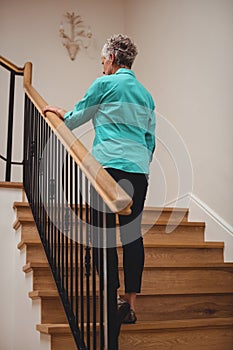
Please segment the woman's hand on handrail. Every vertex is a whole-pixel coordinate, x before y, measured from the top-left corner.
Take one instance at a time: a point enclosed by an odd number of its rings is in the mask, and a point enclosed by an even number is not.
[[[46,118],[46,112],[52,112],[56,114],[60,119],[64,120],[64,116],[66,112],[64,109],[54,106],[45,106],[42,111],[43,111],[43,114]]]

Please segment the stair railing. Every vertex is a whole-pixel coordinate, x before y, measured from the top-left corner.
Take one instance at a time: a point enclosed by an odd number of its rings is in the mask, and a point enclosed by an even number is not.
[[[8,117],[7,140],[7,144],[6,157],[0,154],[0,159],[5,162],[5,181],[10,183],[11,179],[11,175],[12,165],[20,165],[24,164],[22,162],[12,161],[12,148],[13,134],[14,114],[14,110],[15,88],[15,80],[16,76],[23,76],[24,72],[24,68],[17,67],[6,59],[4,57],[0,56],[0,66],[1,66],[10,72],[9,96],[8,105]]]
[[[76,344],[78,349],[89,350],[118,350],[117,297],[117,285],[116,278],[117,264],[114,247],[116,246],[116,214],[129,215],[132,200],[93,157],[84,146],[55,114],[51,112],[46,114],[46,119],[42,113],[43,107],[48,104],[31,85],[32,73],[32,64],[28,61],[24,67],[25,112],[24,123],[24,159],[23,184],[59,294]]]

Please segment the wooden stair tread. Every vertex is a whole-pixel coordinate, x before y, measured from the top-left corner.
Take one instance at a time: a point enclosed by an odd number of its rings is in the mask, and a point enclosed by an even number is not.
[[[194,227],[205,227],[205,222],[193,221],[186,221],[188,222],[183,221],[179,222],[173,221],[169,222],[169,220],[167,221],[160,221],[153,223],[153,225],[145,223],[144,225],[142,222],[142,226],[171,226]]]
[[[17,207],[28,207],[29,209],[29,203],[24,201],[18,202],[20,201],[15,201],[13,204],[13,209],[17,209]]]
[[[29,223],[33,223],[35,226],[35,223],[33,217],[25,217],[27,216],[24,217],[19,219],[17,218],[13,224],[13,227],[16,231],[20,226],[22,224]]]
[[[166,212],[172,211],[177,212],[188,212],[189,210],[188,208],[172,207],[161,207],[149,206],[145,206],[144,209],[146,212],[149,211],[160,211],[162,210]],[[17,207],[28,207],[29,209],[29,203],[24,201],[18,202],[20,201],[15,201],[12,208],[17,209]]]
[[[59,294],[57,290],[45,289],[47,290],[37,290],[31,291],[27,294],[31,299],[46,298],[59,298]],[[179,294],[173,293],[175,294],[169,294],[165,295],[164,293],[160,294],[160,293],[153,294],[152,292],[142,292],[136,296],[138,299],[146,297],[151,297],[155,296],[157,297],[162,296],[166,296],[171,297],[169,296],[178,297],[182,297],[182,295],[188,297],[192,297],[198,294],[194,293],[189,293]],[[212,293],[201,293],[198,295],[203,296],[208,296],[210,297],[214,295],[212,294],[215,294],[219,296],[232,295],[233,298],[233,290],[232,292]],[[85,296],[85,289],[84,291],[84,298]],[[122,296],[124,294],[123,290],[122,292]]]
[[[187,222],[188,212],[189,214],[189,209],[187,208],[183,208],[161,207],[154,207],[150,206],[148,207],[144,207],[142,220],[142,224],[144,221],[145,223],[149,220],[150,224],[154,221],[151,216],[154,215],[155,219],[155,222],[161,217],[164,215],[169,217],[167,219],[168,221],[170,216],[174,215],[173,218],[177,216],[178,216],[178,222],[183,221]],[[32,219],[32,215],[29,204],[28,202],[19,202],[15,201],[13,205],[13,209],[15,210],[19,210],[19,216],[23,221],[25,214],[21,211],[26,209],[27,217],[29,213],[29,215]],[[85,206],[83,206],[83,209],[85,209]],[[117,217],[117,221],[118,223],[118,219]]]
[[[20,251],[24,246],[29,245],[36,245],[34,246],[42,245],[41,241],[38,235],[38,239],[25,239],[21,240],[17,245],[17,247]]]
[[[229,262],[221,263],[187,263],[184,265],[172,263],[172,264],[166,263],[168,264],[158,264],[158,263],[152,266],[145,266],[145,269],[150,270],[148,269],[161,268],[165,268],[186,269],[195,268],[199,269],[204,268],[233,268],[233,263]],[[28,271],[34,268],[49,268],[49,264],[46,262],[29,262],[23,266],[23,272]],[[119,266],[120,270],[123,267]]]
[[[32,291],[28,293],[29,297],[32,299],[45,298],[50,298],[59,297],[58,291],[54,290],[34,290],[36,291]]]
[[[233,318],[207,318],[205,319],[190,319],[180,320],[158,321],[138,321],[134,324],[122,324],[121,328],[121,332],[159,331],[162,330],[174,330],[206,328],[218,328],[233,327]],[[71,330],[67,322],[62,324],[37,324],[36,329],[42,333],[47,334],[71,334]]]
[[[207,318],[205,319],[190,319],[180,320],[158,321],[153,321],[147,322],[139,321],[135,324],[128,325],[122,324],[121,331],[126,331],[126,332],[130,331],[151,330],[160,330],[184,329],[190,329],[203,327],[214,328],[229,327],[233,326],[233,318]]]
[[[35,290],[31,291],[28,293],[29,297],[33,298],[48,297],[55,297],[59,296],[58,291],[56,290],[45,289],[43,290]],[[141,293],[137,295],[137,298],[148,296],[153,296],[154,294],[150,292],[144,291],[146,292],[141,291]],[[185,294],[180,293],[178,294],[174,293],[173,296],[181,296],[183,295],[187,296],[191,296],[195,293],[183,293]],[[233,296],[233,290],[232,292],[228,292],[216,293],[215,294],[219,295],[232,294]],[[211,296],[214,294],[212,293],[200,293],[200,295],[207,295]],[[161,295],[165,295],[163,294],[159,294],[158,292],[157,296]],[[123,292],[122,296],[124,294]],[[169,295],[171,295],[170,293]],[[84,291],[85,293],[85,290]]]
[[[161,264],[157,263],[152,266],[146,266],[145,269],[162,268],[168,268],[183,269],[198,268],[196,269],[207,268],[233,268],[233,263],[229,262],[211,263],[185,263],[185,265],[181,265],[180,263],[171,263],[170,265],[168,261],[166,264]]]
[[[59,297],[59,294],[57,290],[36,290],[34,291],[30,291],[28,294],[31,299],[46,298],[55,298]],[[85,297],[86,290],[84,288],[83,293],[84,293],[83,296]],[[98,288],[96,291],[96,295],[98,298]],[[73,295],[74,298],[77,296]],[[92,297],[91,295],[90,297]]]
[[[25,272],[29,272],[33,270],[33,268],[40,268],[42,269],[49,268],[49,263],[47,262],[29,262],[23,266],[23,271]]]
[[[176,242],[171,242],[167,243],[159,242],[158,243],[154,242],[144,242],[144,247],[149,248],[178,248],[182,249],[185,248],[198,248],[202,249],[211,248],[224,248],[224,242],[210,242],[206,241],[202,242],[184,242],[174,241]],[[23,239],[18,243],[18,247],[19,249],[22,247],[27,244],[31,245],[35,245],[42,244],[40,239],[38,235],[38,239],[34,239],[28,238]],[[118,247],[121,248],[121,246]]]
[[[23,183],[21,182],[15,182],[1,181],[0,184],[0,188],[8,188],[21,189],[25,188],[23,186]]]
[[[189,242],[177,241],[173,242],[173,241],[167,243],[159,242],[147,242],[148,241],[144,242],[144,247],[159,248],[203,248],[209,248],[207,247],[214,248],[224,248],[224,243],[222,242],[210,242],[206,241],[202,242]]]
[[[224,248],[224,243],[222,242],[181,242],[175,241],[177,242],[163,243],[156,243],[145,242],[144,245],[145,247],[158,248],[181,248],[179,249],[188,248],[198,248],[202,249],[211,248]]]
[[[65,324],[40,324],[36,325],[36,329],[42,333],[47,334],[71,334],[71,330],[69,324],[63,323]]]
[[[172,211],[177,212],[184,212],[188,213],[189,211],[189,209],[188,208],[178,207],[161,207],[149,206],[145,206],[144,209],[145,212],[150,211],[159,211],[163,210],[164,212],[168,212]]]
[[[169,226],[167,227],[173,226],[192,227],[205,227],[205,222],[193,221],[186,221],[188,222],[182,221],[181,222],[173,221],[169,222],[169,220],[167,221],[163,220],[163,221],[158,220],[160,221],[157,221],[152,224],[146,223],[142,223],[142,226],[151,226],[149,227],[158,226]],[[16,219],[15,223],[13,225],[14,228],[22,223],[28,223],[32,222],[35,223],[33,217],[34,216],[29,216],[23,215],[19,217],[21,218]]]

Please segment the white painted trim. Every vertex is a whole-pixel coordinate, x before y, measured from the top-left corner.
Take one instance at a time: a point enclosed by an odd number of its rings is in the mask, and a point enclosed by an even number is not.
[[[197,205],[203,210],[219,225],[231,235],[233,236],[233,226],[232,226],[227,222],[219,215],[213,210],[204,202],[193,194],[191,192],[190,197],[195,203]]]
[[[219,225],[228,233],[233,236],[233,226],[231,225],[226,221],[212,209],[204,202],[199,198],[192,193],[188,193],[176,199],[170,201],[165,204],[164,206],[170,206],[174,205],[176,207],[180,207],[181,203],[184,202],[185,204],[190,203],[191,200],[212,219]]]
[[[164,205],[165,207],[169,207],[174,205],[174,207],[180,207],[180,203],[182,200],[186,200],[184,201],[189,203],[190,199],[191,198],[190,193],[187,193],[183,195],[178,198],[171,200],[170,201],[165,203]]]
[[[189,221],[202,221],[206,223],[205,230],[205,241],[224,242],[224,262],[233,262],[233,227],[225,220],[204,202],[199,198],[192,193],[188,193],[169,202],[163,206],[172,206],[178,208],[182,207],[189,209]]]

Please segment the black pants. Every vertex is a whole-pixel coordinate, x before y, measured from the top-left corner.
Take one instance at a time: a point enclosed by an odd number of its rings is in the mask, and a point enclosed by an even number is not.
[[[146,196],[148,184],[148,175],[144,174],[132,173],[122,171],[117,169],[107,168],[108,172],[133,199],[133,204],[131,208],[131,214],[127,216],[119,215],[120,233],[121,240],[123,251],[123,265],[124,271],[125,293],[130,293],[134,292],[139,293],[141,290],[141,283],[144,264],[144,252],[143,239],[141,233],[141,223],[142,213]],[[113,257],[112,255],[113,262],[112,266],[116,265],[117,271],[111,271],[111,266],[109,272],[116,274],[118,288],[119,286],[117,249],[113,246]]]
[[[133,201],[133,204],[131,208],[132,211],[130,215],[119,215],[120,236],[123,252],[123,265],[124,273],[125,293],[140,293],[142,276],[144,265],[144,250],[143,239],[141,233],[141,223],[142,213],[146,196],[148,184],[148,175],[144,174],[126,172],[112,168],[106,168],[108,172],[131,197]],[[120,285],[118,271],[118,258],[116,246],[115,214],[109,213],[106,216],[107,237],[108,241],[108,275],[111,276],[111,283],[113,287],[117,289]],[[92,239],[92,244],[96,247],[101,247],[101,235],[98,226],[102,228],[103,222],[100,220],[96,220],[99,215],[99,211],[94,209],[93,212],[95,229]],[[94,249],[94,260],[98,271],[100,267],[98,262],[99,260],[98,248]],[[94,198],[94,207],[97,208],[97,204]]]

